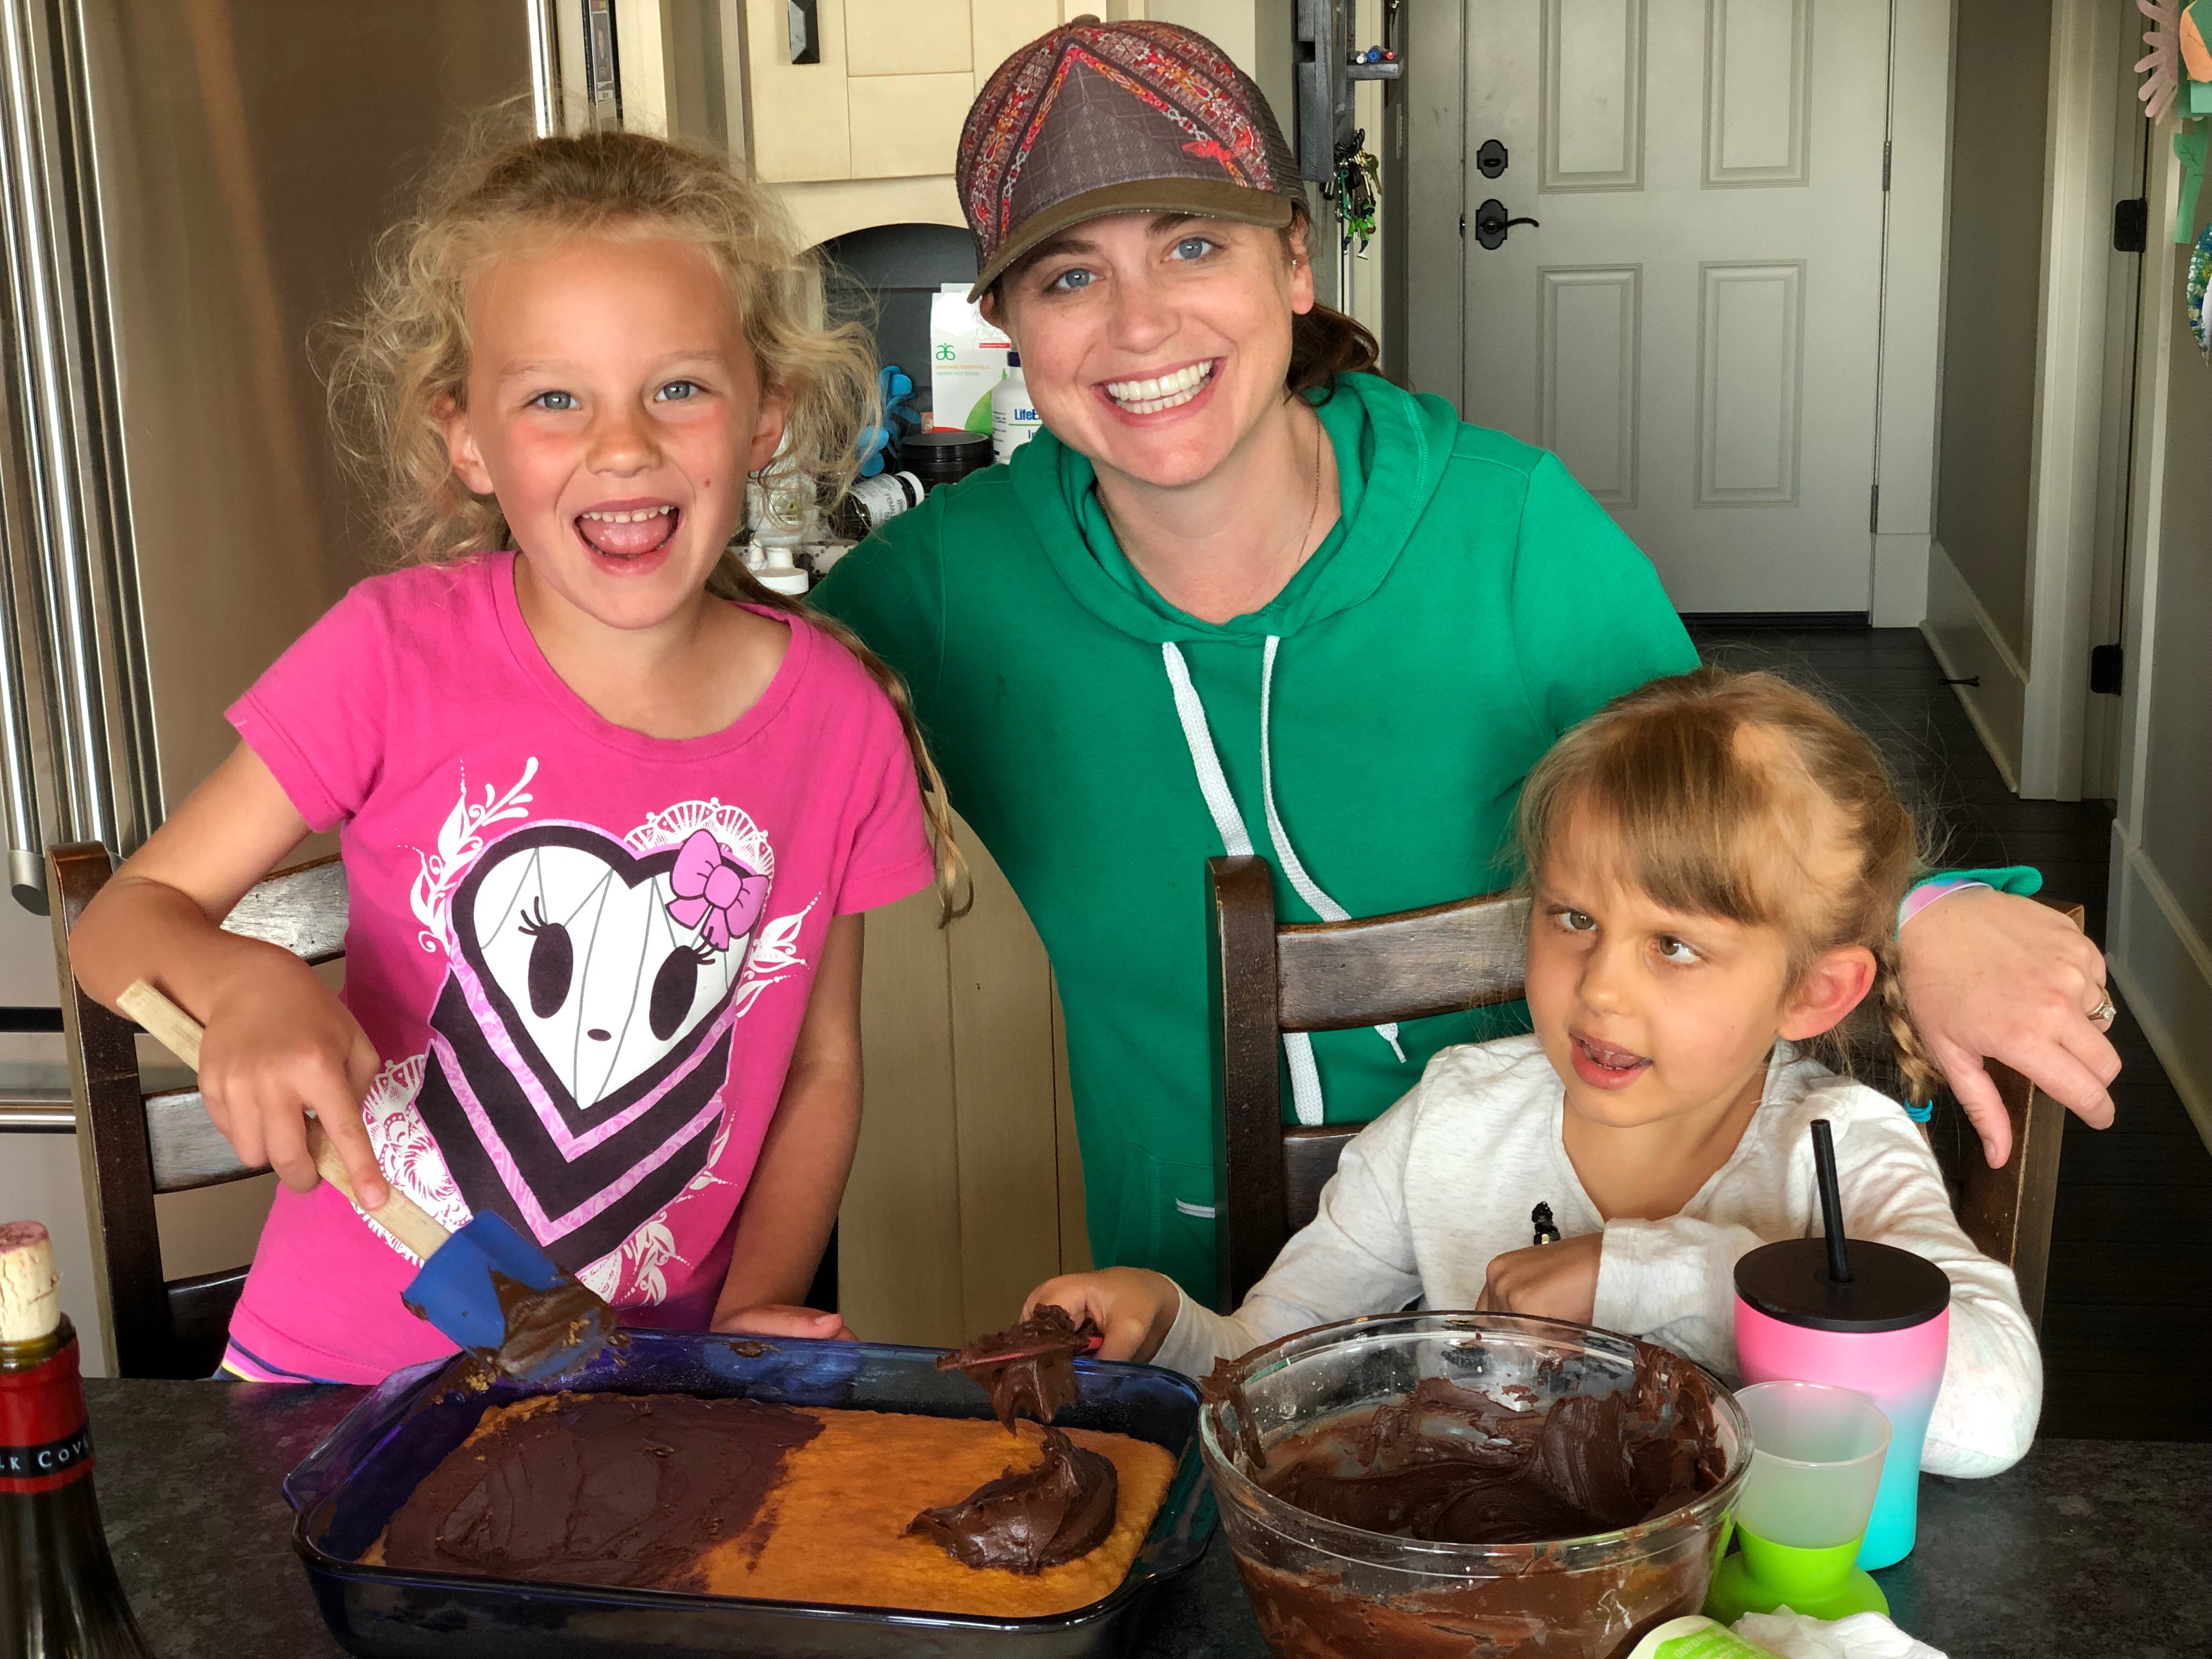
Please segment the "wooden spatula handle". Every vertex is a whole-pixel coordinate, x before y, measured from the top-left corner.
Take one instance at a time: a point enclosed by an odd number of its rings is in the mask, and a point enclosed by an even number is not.
[[[196,1072],[199,1069],[204,1028],[170,999],[145,981],[135,981],[118,999],[118,1008]]]
[[[306,1126],[307,1144],[320,1176],[424,1261],[447,1241],[451,1233],[399,1189],[388,1184],[386,1204],[371,1212],[361,1205],[336,1147],[312,1116]],[[195,1071],[198,1069],[204,1028],[169,998],[144,981],[134,981],[117,1000],[120,1009]]]

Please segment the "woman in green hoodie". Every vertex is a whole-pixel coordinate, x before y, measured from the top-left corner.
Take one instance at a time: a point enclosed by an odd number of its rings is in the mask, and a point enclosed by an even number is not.
[[[1159,1269],[1204,1296],[1213,1281],[1212,1188],[1202,861],[1224,850],[1267,858],[1284,916],[1308,921],[1390,912],[1500,887],[1521,780],[1560,733],[1619,693],[1698,659],[1650,564],[1556,459],[1372,376],[1373,341],[1351,320],[1316,307],[1297,167],[1258,90],[1204,38],[1164,24],[1087,22],[1059,27],[1007,60],[976,100],[960,144],[959,185],[981,259],[975,293],[1014,340],[1045,430],[1002,466],[936,493],[844,558],[814,596],[902,672],[956,805],[1006,872],[1051,956],[1063,1000],[1095,1261]],[[2008,1133],[1981,1058],[2002,1058],[2100,1124],[2111,1117],[2102,956],[2053,913],[1995,890],[1947,898],[1905,936],[1905,982],[1921,1031],[2001,1163]],[[1305,1122],[1366,1121],[1411,1087],[1436,1049],[1508,1029],[1489,1011],[1286,1042],[1294,1109]]]

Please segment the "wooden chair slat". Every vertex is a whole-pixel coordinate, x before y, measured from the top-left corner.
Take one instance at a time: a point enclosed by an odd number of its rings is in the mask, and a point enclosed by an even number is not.
[[[1209,1026],[1215,1079],[1216,1204],[1226,1210],[1216,1226],[1217,1284],[1238,1297],[1263,1273],[1288,1233],[1280,1148],[1277,934],[1271,871],[1263,860],[1228,857],[1208,863],[1211,1017]]]
[[[173,1360],[177,1374],[198,1378],[211,1376],[227,1346],[228,1323],[244,1285],[247,1269],[242,1267],[171,1282],[167,1288]]]
[[[1521,994],[1528,906],[1526,897],[1508,894],[1486,896],[1352,922],[1288,925],[1278,929],[1277,949],[1282,1030],[1307,1031],[1348,1029],[1390,1021],[1413,1019],[1515,1000]]]
[[[218,1360],[246,1271],[242,1267],[172,1283],[163,1280],[155,1195],[228,1182],[256,1172],[242,1165],[209,1119],[197,1089],[144,1092],[132,1024],[88,997],[76,983],[68,962],[68,939],[87,905],[112,874],[111,854],[98,842],[50,848],[48,878],[72,1096],[94,1249],[94,1291],[105,1308],[113,1371],[125,1376],[205,1377]],[[347,908],[343,866],[330,858],[275,874],[255,886],[224,921],[229,931],[281,945],[315,962],[342,954]]]
[[[195,1088],[149,1094],[143,1100],[146,1130],[150,1148],[153,1189],[161,1194],[223,1183],[258,1173],[267,1166],[246,1166],[210,1120],[200,1092]]]
[[[1281,1152],[1285,1201],[1285,1238],[1307,1224],[1316,1216],[1322,1191],[1334,1173],[1343,1152],[1356,1134],[1359,1126],[1284,1128]]]
[[[349,914],[349,897],[342,861],[333,856],[270,875],[246,893],[222,923],[225,931],[281,946],[313,964],[337,958],[343,952]]]
[[[172,1375],[167,1307],[154,1205],[153,1176],[131,1024],[86,994],[75,981],[67,960],[67,935],[112,871],[106,847],[94,842],[52,846],[47,854],[50,909],[58,957],[65,1051],[70,1060],[70,1081],[89,1230],[94,1243],[94,1294],[105,1305],[116,1374],[154,1376]]]

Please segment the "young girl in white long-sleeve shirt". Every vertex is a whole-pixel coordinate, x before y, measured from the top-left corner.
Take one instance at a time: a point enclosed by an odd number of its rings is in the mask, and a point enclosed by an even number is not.
[[[1415,1089],[1352,1140],[1318,1209],[1232,1316],[1204,1310],[1161,1274],[1121,1267],[1049,1280],[1029,1298],[1093,1316],[1105,1332],[1104,1357],[1146,1358],[1194,1374],[1281,1335],[1346,1316],[1424,1304],[1548,1315],[1643,1335],[1733,1376],[1733,1266],[1747,1250],[1820,1226],[1808,1125],[1832,1123],[1848,1232],[1920,1253],[1946,1271],[1953,1287],[1948,1364],[1922,1458],[1927,1470],[1966,1477],[1997,1474],[2027,1449],[2041,1403],[2040,1358],[2010,1270],[1978,1254],[1955,1222],[1936,1160],[1902,1107],[1797,1052],[1877,995],[1909,1089],[1927,1098],[1934,1074],[1905,1018],[1895,975],[1894,919],[1917,861],[1914,830],[1870,741],[1815,697],[1771,676],[1705,670],[1646,684],[1569,733],[1528,779],[1520,825],[1533,897],[1527,975],[1532,1035],[1439,1052]],[[1547,1205],[1559,1242],[1532,1244],[1532,1212]]]

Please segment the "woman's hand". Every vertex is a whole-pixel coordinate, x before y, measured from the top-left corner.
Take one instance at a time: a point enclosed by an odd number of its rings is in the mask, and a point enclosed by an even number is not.
[[[1492,1258],[1477,1306],[1479,1311],[1508,1312],[1587,1323],[1592,1320],[1604,1235],[1597,1232],[1517,1249]]]
[[[2010,1120],[1983,1062],[1991,1058],[2014,1070],[2096,1128],[2109,1127],[2115,1111],[2107,1087],[2121,1069],[2118,1052],[2089,1014],[2105,998],[2106,967],[2102,953],[2063,913],[2032,900],[1987,889],[1970,889],[1944,897],[1911,919],[1899,938],[1901,981],[1914,1024],[1982,1139],[1990,1166],[2002,1166],[2012,1150]]]
[[[311,1191],[319,1178],[306,1137],[305,1117],[311,1111],[342,1159],[361,1207],[372,1212],[382,1206],[387,1192],[362,1120],[361,1104],[380,1066],[377,1054],[351,1013],[303,962],[278,947],[263,945],[236,953],[200,1008],[205,1030],[198,1080],[209,1116],[246,1165],[267,1163],[294,1191]]]
[[[1173,1325],[1181,1304],[1181,1292],[1173,1280],[1152,1271],[1118,1267],[1051,1279],[1031,1293],[1023,1308],[1024,1320],[1042,1305],[1063,1308],[1079,1324],[1087,1316],[1104,1334],[1097,1357],[1107,1360],[1148,1361],[1157,1353]]]
[[[710,1328],[718,1333],[846,1340],[857,1340],[838,1314],[785,1304],[761,1304],[716,1311]]]

